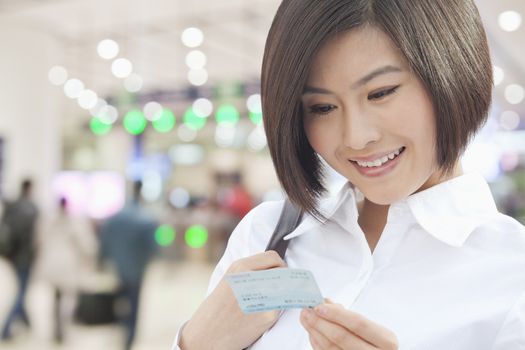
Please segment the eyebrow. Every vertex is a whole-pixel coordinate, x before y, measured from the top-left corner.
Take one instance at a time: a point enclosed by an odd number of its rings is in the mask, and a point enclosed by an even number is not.
[[[366,84],[377,77],[384,74],[401,72],[404,70],[395,66],[390,65],[386,65],[375,70],[366,75],[350,86],[353,89],[355,89]],[[310,86],[305,86],[303,91],[303,95],[306,94],[334,94],[331,91],[323,88],[314,87]]]

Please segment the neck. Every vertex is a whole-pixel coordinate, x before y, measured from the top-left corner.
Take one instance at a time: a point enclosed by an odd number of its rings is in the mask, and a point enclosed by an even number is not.
[[[362,201],[358,207],[359,211],[358,225],[362,228],[372,253],[380,238],[386,224],[389,206],[390,205],[381,205],[371,202],[366,197],[363,202]]]

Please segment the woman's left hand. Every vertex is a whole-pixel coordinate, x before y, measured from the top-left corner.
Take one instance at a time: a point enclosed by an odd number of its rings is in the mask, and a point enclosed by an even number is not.
[[[379,349],[384,350],[398,350],[398,343],[396,335],[391,331],[386,328],[367,319],[361,315],[346,309],[341,305],[328,302],[320,305],[313,309],[303,309],[301,313],[301,323],[309,334],[310,342],[315,350],[326,350],[330,349],[345,350],[375,350]]]

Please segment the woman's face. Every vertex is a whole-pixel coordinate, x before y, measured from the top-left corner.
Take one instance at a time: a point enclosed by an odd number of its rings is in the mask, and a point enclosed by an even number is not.
[[[440,181],[435,152],[436,135],[434,114],[432,102],[421,81],[411,72],[403,55],[382,31],[368,26],[340,34],[325,44],[314,58],[302,99],[305,132],[312,147],[327,163],[351,182],[373,203],[386,205],[398,201],[419,190],[430,187]]]

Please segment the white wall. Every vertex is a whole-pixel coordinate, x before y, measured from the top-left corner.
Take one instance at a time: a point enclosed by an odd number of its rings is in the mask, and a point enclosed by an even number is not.
[[[13,196],[18,194],[19,182],[22,177],[32,177],[35,183],[34,196],[39,205],[45,210],[53,201],[50,194],[52,177],[60,165],[60,149],[61,145],[60,116],[61,90],[48,83],[47,73],[51,66],[58,63],[59,52],[57,44],[53,39],[21,23],[2,19],[0,26],[0,135],[5,141],[3,180],[2,187],[6,195]]]

